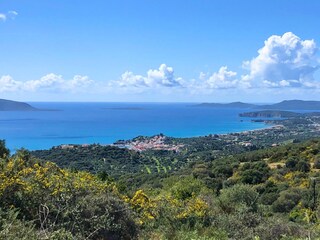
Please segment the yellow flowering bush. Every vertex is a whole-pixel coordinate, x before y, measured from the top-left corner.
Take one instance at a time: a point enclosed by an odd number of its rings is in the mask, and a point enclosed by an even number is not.
[[[60,169],[56,164],[49,162],[43,163],[28,159],[24,159],[19,156],[0,160],[0,208],[7,209],[18,209],[19,214],[27,220],[34,221],[35,225],[44,233],[55,232],[56,230],[65,229],[67,233],[80,239],[91,238],[98,238],[103,235],[111,238],[115,235],[120,236],[135,236],[137,233],[135,224],[128,208],[120,197],[115,185],[99,180],[96,176],[86,172],[73,172],[68,170]],[[139,202],[140,197],[136,197],[134,201],[141,205],[144,202]]]

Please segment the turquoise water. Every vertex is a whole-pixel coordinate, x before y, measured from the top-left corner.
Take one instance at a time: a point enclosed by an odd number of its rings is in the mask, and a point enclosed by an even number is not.
[[[178,137],[187,137],[226,133],[257,129],[265,127],[264,123],[254,123],[247,119],[242,119],[237,115],[245,110],[241,109],[220,109],[201,107],[193,107],[194,104],[183,103],[29,103],[33,106],[42,109],[50,109],[56,111],[10,112],[0,112],[0,139],[5,139],[8,147],[13,150],[23,147],[31,150],[40,149],[47,149],[57,145],[70,143],[79,144],[93,143],[108,144],[121,139],[130,139],[139,135],[143,135],[150,136],[161,133],[169,136]]]

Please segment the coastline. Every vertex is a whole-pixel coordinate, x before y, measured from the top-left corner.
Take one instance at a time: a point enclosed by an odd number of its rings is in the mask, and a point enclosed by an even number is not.
[[[55,146],[64,145],[84,145],[93,144],[110,145],[122,139],[129,141],[139,136],[144,136],[151,137],[160,132],[162,132],[170,138],[182,142],[186,139],[191,139],[204,138],[209,135],[227,136],[237,134],[248,135],[257,135],[264,131],[271,131],[270,138],[275,139],[275,131],[286,122],[285,126],[289,126],[290,130],[283,129],[285,135],[292,130],[293,137],[296,133],[294,124],[290,123],[293,119],[289,120],[272,118],[259,121],[255,121],[256,118],[242,118],[237,115],[244,110],[238,109],[228,109],[194,108],[191,112],[188,105],[182,104],[146,104],[130,104],[130,108],[125,104],[110,104],[102,103],[96,104],[92,103],[88,105],[86,104],[57,104],[51,103],[47,105],[43,103],[35,107],[44,108],[60,109],[62,111],[53,111],[47,112],[41,111],[20,113],[14,112],[9,112],[0,119],[3,123],[2,130],[0,129],[1,138],[6,140],[7,145],[12,152],[22,147],[29,150],[40,150],[49,149]],[[132,109],[139,109],[148,106],[148,111],[132,111]],[[306,132],[310,131],[304,126],[309,124],[304,122],[302,127]],[[115,111],[114,108],[118,109],[120,107],[122,111]],[[104,109],[108,107],[112,109]]]

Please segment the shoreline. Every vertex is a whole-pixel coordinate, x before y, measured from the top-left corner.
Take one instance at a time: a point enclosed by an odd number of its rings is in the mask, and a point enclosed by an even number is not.
[[[149,150],[165,150],[179,152],[184,146],[183,144],[171,145],[166,144],[165,141],[167,139],[173,139],[178,141],[182,141],[185,139],[195,139],[193,140],[204,138],[210,136],[227,137],[231,137],[235,135],[245,135],[249,133],[255,134],[261,132],[268,130],[280,130],[285,127],[280,124],[276,124],[269,126],[270,124],[264,122],[265,127],[261,128],[236,132],[223,133],[219,134],[211,133],[206,135],[187,137],[180,137],[168,136],[161,133],[149,136],[137,136],[133,138],[125,140],[118,140],[114,142],[109,144],[97,143],[92,143],[74,144],[70,143],[53,146],[49,149],[72,149],[78,147],[89,147],[96,144],[102,146],[111,146],[121,148],[125,148],[129,150],[137,151],[139,152]],[[48,149],[37,149],[31,151],[37,151],[48,150]],[[142,138],[144,140],[139,141],[138,138]]]
[[[266,123],[262,123],[264,125],[258,128],[246,130],[234,131],[223,133],[210,133],[201,135],[187,136],[173,136],[165,135],[166,137],[176,139],[184,139],[197,138],[201,138],[205,137],[209,135],[221,135],[221,136],[225,135],[229,135],[249,132],[260,131],[273,128],[275,126],[267,126],[270,124]],[[114,146],[116,142],[121,141],[122,141],[122,139],[118,139],[110,143],[97,142],[97,141],[92,142],[72,143],[73,142],[67,143],[62,143],[57,145],[53,145],[47,148],[37,148],[37,149],[25,147],[15,148],[13,149],[9,148],[10,152],[14,153],[18,150],[22,148],[24,148],[30,151],[37,151],[46,150],[54,148],[61,146],[73,145],[76,146],[85,146],[97,144],[103,146]],[[132,138],[125,139],[124,141],[131,141],[136,138],[140,137],[151,138],[159,135],[162,133],[154,133],[156,134],[148,135],[137,135]],[[9,141],[5,140],[7,145]]]

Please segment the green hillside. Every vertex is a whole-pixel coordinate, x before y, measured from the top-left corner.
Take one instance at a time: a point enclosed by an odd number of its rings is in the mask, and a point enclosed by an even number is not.
[[[142,158],[151,157],[149,164],[138,158],[137,165],[142,164],[144,171],[130,171],[127,167],[118,181],[101,172],[94,174],[77,170],[77,164],[71,170],[59,168],[55,164],[35,159],[27,150],[21,150],[11,157],[1,141],[0,208],[0,239],[19,239],[24,236],[30,239],[203,239],[318,239],[320,235],[320,211],[319,204],[320,180],[320,138],[297,143],[292,143],[236,154],[226,155],[212,159],[206,159],[200,151],[191,155],[196,161],[188,161],[175,170],[160,161],[162,153],[168,158],[168,153],[147,152]],[[129,163],[135,159],[127,150],[118,150],[109,148],[110,164],[117,160],[115,156],[127,158]],[[72,154],[60,158],[66,161]]]

